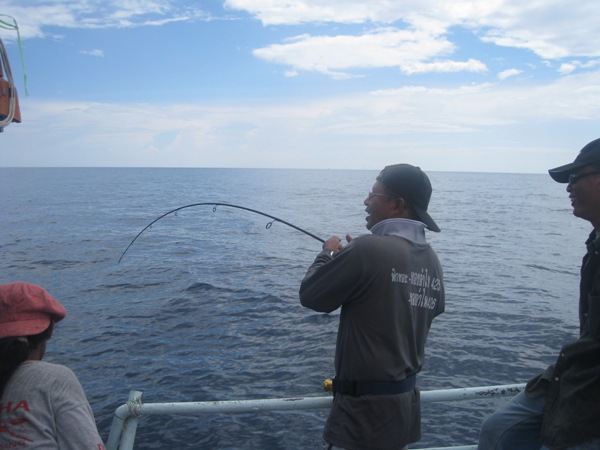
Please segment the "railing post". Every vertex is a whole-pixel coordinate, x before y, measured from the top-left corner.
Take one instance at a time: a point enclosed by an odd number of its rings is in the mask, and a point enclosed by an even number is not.
[[[130,391],[129,397],[127,403],[116,409],[106,445],[106,450],[132,450],[135,438],[138,422],[139,411],[142,401],[143,392],[139,391]]]

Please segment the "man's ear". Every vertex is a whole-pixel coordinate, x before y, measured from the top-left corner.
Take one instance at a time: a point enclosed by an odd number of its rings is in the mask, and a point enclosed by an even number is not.
[[[410,214],[410,206],[406,200],[402,197],[398,197],[394,199],[394,203],[395,213],[400,217],[407,217],[407,214]]]

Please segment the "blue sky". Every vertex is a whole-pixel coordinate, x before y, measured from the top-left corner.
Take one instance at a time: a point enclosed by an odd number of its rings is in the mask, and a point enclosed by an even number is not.
[[[0,166],[119,167],[233,167],[378,169],[387,164],[407,161],[428,171],[542,172],[573,160],[579,148],[600,136],[600,37],[597,31],[600,15],[594,2],[579,0],[489,0],[369,0],[186,0],[1,0],[0,13],[17,19],[24,53],[20,55],[16,31],[0,28],[0,36],[6,46],[20,100],[22,123],[9,125],[0,136]],[[27,74],[27,94],[24,83],[23,63]]]

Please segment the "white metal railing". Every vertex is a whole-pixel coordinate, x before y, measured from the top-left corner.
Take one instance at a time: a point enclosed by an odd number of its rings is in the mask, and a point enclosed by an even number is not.
[[[140,416],[145,415],[180,414],[191,415],[269,411],[320,409],[330,408],[333,396],[284,398],[274,399],[188,402],[142,403],[142,391],[131,391],[128,401],[116,409],[106,446],[107,450],[132,450]],[[453,401],[509,396],[515,395],[523,389],[526,384],[513,384],[490,386],[427,391],[421,391],[421,399],[422,403]],[[425,450],[476,450],[476,445],[422,449]]]

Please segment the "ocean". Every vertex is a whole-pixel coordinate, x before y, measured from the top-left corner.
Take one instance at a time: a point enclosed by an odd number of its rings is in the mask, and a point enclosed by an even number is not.
[[[69,366],[78,375],[94,411],[101,436],[106,441],[115,409],[126,401],[130,390],[143,390],[145,402],[233,400],[323,395],[322,380],[332,376],[338,313],[318,314],[300,306],[298,298],[299,283],[322,245],[318,240],[279,222],[248,211],[220,206],[195,206],[164,217],[144,232],[118,262],[131,240],[154,219],[177,207],[200,202],[224,202],[255,209],[293,224],[325,240],[333,234],[358,236],[367,232],[363,202],[378,172],[367,170],[48,168],[0,168],[0,282],[26,281],[42,285],[67,308],[68,317],[56,327],[45,360]],[[553,182],[547,174],[429,173],[434,190],[429,210],[443,232],[427,234],[445,270],[446,312],[434,320],[427,344],[425,364],[418,380],[422,390],[521,383],[553,363],[561,346],[578,335],[577,303],[578,275],[590,224],[573,216],[565,186]],[[319,449],[326,410],[315,411],[143,417],[137,430],[136,449]],[[507,399],[480,400],[423,405],[423,439],[410,448],[474,444],[482,420]]]

